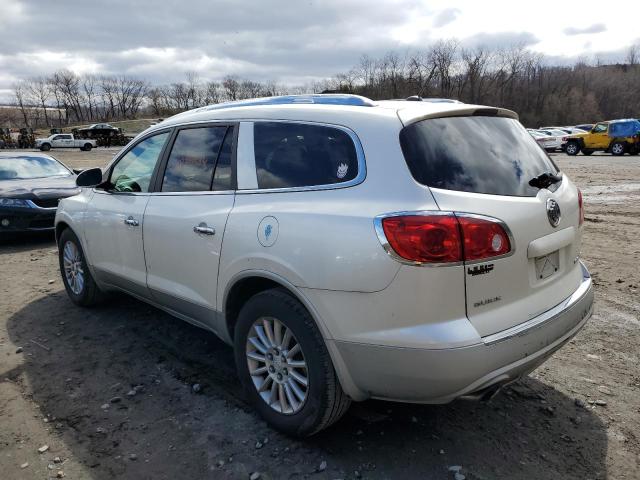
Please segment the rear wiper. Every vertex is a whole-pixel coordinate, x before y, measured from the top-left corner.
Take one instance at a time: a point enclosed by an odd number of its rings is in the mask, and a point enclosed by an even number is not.
[[[528,182],[530,186],[541,189],[547,188],[553,184],[560,182],[562,179],[562,175],[557,175],[547,171],[535,177]]]

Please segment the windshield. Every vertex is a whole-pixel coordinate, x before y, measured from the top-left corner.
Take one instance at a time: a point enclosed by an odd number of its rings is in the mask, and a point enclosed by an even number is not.
[[[515,196],[536,196],[539,189],[529,185],[530,180],[545,172],[558,173],[557,168],[524,127],[515,119],[498,117],[470,116],[427,119],[405,127],[400,134],[401,147],[410,170],[416,181],[430,187],[468,192]]]
[[[71,175],[71,172],[59,162],[50,157],[38,155],[18,155],[9,157],[0,157],[0,180],[16,180]]]

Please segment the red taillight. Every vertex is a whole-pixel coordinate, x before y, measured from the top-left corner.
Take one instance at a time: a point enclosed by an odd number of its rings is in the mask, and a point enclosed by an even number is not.
[[[568,137],[564,136],[566,137],[562,137],[562,141],[565,142],[569,141],[568,140]]]
[[[511,251],[511,243],[507,233],[500,223],[489,219],[469,216],[449,214],[450,215],[412,215],[387,217],[382,220],[382,226],[388,243],[398,256],[410,261],[424,263],[447,263],[465,261],[474,261],[504,255]]]
[[[458,262],[462,260],[461,245],[459,227],[457,220],[454,216],[428,215],[423,216],[417,215],[409,215],[384,218],[382,224],[386,238],[393,250],[402,258],[416,262],[435,263],[441,263]]]
[[[585,216],[584,213],[584,207],[582,194],[579,188],[578,190],[578,194],[579,214],[579,225],[583,225]]]
[[[509,237],[503,227],[498,223],[482,219],[471,217],[459,217],[458,220],[462,229],[464,241],[464,257],[466,261],[476,260],[498,256],[508,253],[511,249]]]

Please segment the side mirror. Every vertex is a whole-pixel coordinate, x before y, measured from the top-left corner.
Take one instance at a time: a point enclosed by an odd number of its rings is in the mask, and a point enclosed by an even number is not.
[[[103,183],[103,174],[101,168],[93,168],[82,171],[77,177],[76,180],[76,185],[79,187],[94,187],[99,185]]]

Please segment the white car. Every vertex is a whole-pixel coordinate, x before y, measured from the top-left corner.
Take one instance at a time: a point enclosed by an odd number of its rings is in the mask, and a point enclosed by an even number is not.
[[[555,148],[560,149],[564,151],[568,140],[569,133],[563,129],[555,128],[549,128],[545,129],[541,129],[540,131],[547,134],[552,137],[556,140],[554,145],[560,145]]]
[[[289,434],[303,436],[315,433],[341,418],[351,402],[370,398],[423,403],[445,403],[461,397],[487,398],[506,384],[528,374],[577,333],[592,313],[592,280],[579,258],[583,219],[582,197],[577,187],[542,152],[511,110],[463,104],[401,101],[376,102],[350,95],[312,95],[261,99],[204,107],[175,116],[143,132],[104,169],[87,170],[77,177],[83,193],[61,202],[55,220],[61,272],[68,295],[78,305],[91,306],[110,290],[121,290],[214,333],[234,347],[238,375],[252,404],[271,425]]]
[[[561,148],[561,140],[549,133],[544,131],[532,129],[528,129],[529,132],[541,148],[548,152],[554,152],[560,148]]]

